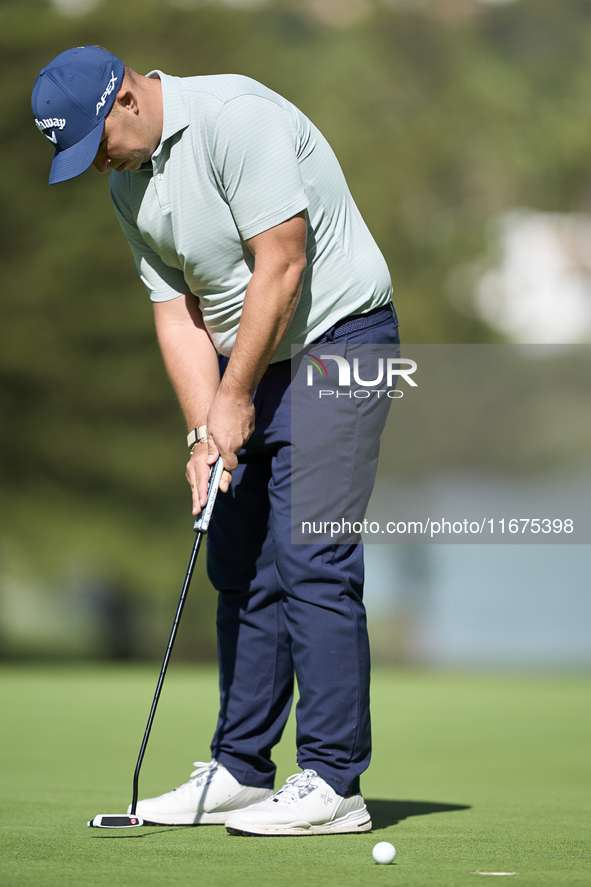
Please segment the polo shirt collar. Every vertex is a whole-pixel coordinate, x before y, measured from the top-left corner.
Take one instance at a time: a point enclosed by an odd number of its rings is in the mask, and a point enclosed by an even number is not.
[[[158,156],[165,141],[190,125],[189,116],[183,100],[179,78],[168,75],[158,70],[154,70],[146,76],[151,77],[157,76],[161,80],[163,105],[163,127],[161,141],[153,156]]]

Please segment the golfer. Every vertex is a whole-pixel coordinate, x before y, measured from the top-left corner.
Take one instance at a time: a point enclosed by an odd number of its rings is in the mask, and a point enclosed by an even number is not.
[[[224,823],[232,834],[271,835],[358,833],[371,829],[370,816],[360,791],[360,776],[370,764],[369,649],[362,596],[364,578],[362,544],[292,545],[290,534],[291,459],[290,358],[293,343],[316,348],[324,343],[396,344],[398,337],[388,269],[351,196],[335,156],[323,136],[299,110],[276,93],[244,75],[221,75],[180,78],[157,71],[141,76],[104,49],[88,45],[63,52],[41,71],[33,91],[34,122],[55,147],[50,184],[76,177],[92,165],[100,172],[110,172],[111,197],[139,274],[153,302],[156,329],[165,364],[186,419],[190,456],[186,471],[196,515],[206,501],[209,468],[220,455],[225,468],[208,538],[208,573],[219,594],[217,622],[221,696],[219,718],[211,746],[212,762],[199,762],[187,783],[165,795],[139,802],[137,813],[150,823],[171,824]],[[280,738],[292,704],[295,672],[300,696],[297,708],[297,763],[301,769],[274,795],[275,768],[270,753]],[[335,456],[358,436],[362,404],[351,400],[348,419],[351,434],[331,443]]]

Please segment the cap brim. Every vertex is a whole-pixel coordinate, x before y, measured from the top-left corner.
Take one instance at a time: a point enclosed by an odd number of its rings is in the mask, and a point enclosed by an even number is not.
[[[101,141],[104,128],[104,118],[97,125],[90,133],[73,146],[56,153],[52,165],[48,184],[53,184],[73,178],[79,175],[89,168],[96,156]]]

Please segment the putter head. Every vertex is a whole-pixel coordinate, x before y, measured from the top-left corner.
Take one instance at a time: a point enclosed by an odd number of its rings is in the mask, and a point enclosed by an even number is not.
[[[143,826],[144,820],[140,817],[134,814],[99,814],[92,820],[87,823],[88,827],[107,828],[134,828]]]

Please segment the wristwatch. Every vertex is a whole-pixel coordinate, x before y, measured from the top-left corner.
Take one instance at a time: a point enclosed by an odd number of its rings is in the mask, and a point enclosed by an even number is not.
[[[187,435],[187,444],[190,450],[198,443],[207,443],[207,425],[202,425],[195,428]]]

